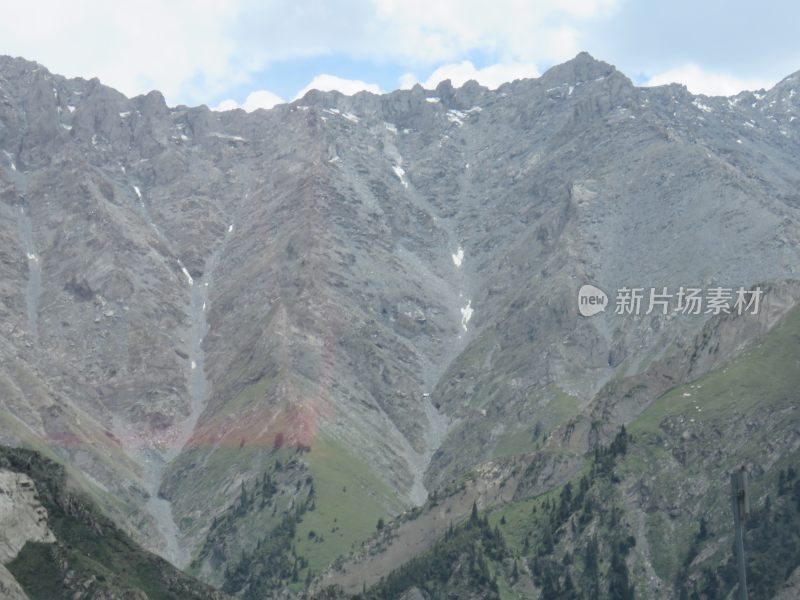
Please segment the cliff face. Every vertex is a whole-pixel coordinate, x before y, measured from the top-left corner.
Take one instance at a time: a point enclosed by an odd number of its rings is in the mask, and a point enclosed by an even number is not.
[[[162,598],[173,599],[224,600],[227,596],[189,577],[161,558],[142,550],[99,511],[90,498],[74,490],[63,467],[31,451],[0,446],[0,554],[0,590],[4,599],[52,600],[58,598],[76,598],[102,600]]]
[[[523,460],[540,465],[520,482],[517,500],[544,491],[573,477],[585,453],[636,418],[663,392],[720,368],[771,329],[796,303],[800,203],[797,162],[800,151],[800,75],[792,75],[769,91],[724,98],[696,97],[678,85],[639,89],[612,67],[583,54],[535,79],[514,82],[492,92],[473,83],[377,96],[311,92],[300,101],[252,114],[167,106],[158,92],[129,99],[93,80],[66,80],[22,59],[0,58],[0,441],[33,446],[67,463],[106,512],[148,547],[220,584],[220,574],[310,495],[304,476],[314,482],[315,506],[298,526],[301,579],[320,570],[374,532],[375,522],[424,502],[429,493],[488,463]],[[687,315],[658,309],[638,316],[614,313],[615,291],[623,287],[764,289],[759,315]],[[605,290],[613,305],[593,318],[578,315],[577,291],[586,282]],[[243,491],[261,489],[268,470],[280,491],[268,507],[241,509]],[[219,535],[219,519],[250,523]],[[289,473],[275,466],[297,459]]]
[[[40,503],[35,484],[31,478],[25,474],[2,469],[0,476],[0,595],[11,600],[25,600],[27,597],[18,583],[4,565],[14,559],[27,542],[53,543],[55,539],[47,524],[47,511]]]
[[[22,547],[29,541],[46,543],[54,541],[54,537],[47,525],[47,511],[39,501],[34,482],[27,475],[3,470],[0,474],[0,497],[3,501],[0,505],[0,522],[2,526],[2,536],[0,540],[0,561],[4,564],[15,558]]]

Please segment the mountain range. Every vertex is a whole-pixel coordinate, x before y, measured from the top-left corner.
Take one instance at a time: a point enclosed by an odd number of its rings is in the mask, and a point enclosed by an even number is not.
[[[29,498],[19,486],[37,488],[50,521],[64,508],[62,485],[112,525],[124,548],[166,572],[160,584],[125,582],[139,597],[92,583],[78,593],[64,568],[51,588],[37,588],[25,568],[52,560],[42,548],[57,543],[87,559],[60,521],[11,542],[2,562],[29,598],[181,597],[162,581],[182,581],[201,597],[284,598],[725,598],[735,588],[728,472],[744,463],[751,477],[753,516],[748,528],[754,598],[793,598],[800,587],[800,537],[785,524],[799,524],[800,380],[800,71],[769,89],[718,98],[694,95],[681,85],[639,88],[614,67],[583,53],[537,77],[487,89],[474,82],[356,96],[314,91],[289,104],[250,113],[168,105],[158,91],[130,99],[96,80],[66,79],[22,58],[0,58],[0,444],[34,450],[35,474],[14,449],[0,472],[11,497]],[[606,293],[606,309],[588,318],[579,313],[579,289],[587,283]],[[125,576],[116,564],[86,567],[89,578]],[[682,294],[692,288],[706,302],[698,311],[681,310]],[[624,306],[625,290],[641,291],[641,307]],[[733,304],[740,291],[748,309]]]

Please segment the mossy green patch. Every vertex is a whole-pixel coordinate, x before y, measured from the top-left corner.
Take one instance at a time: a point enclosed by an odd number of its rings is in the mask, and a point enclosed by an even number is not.
[[[529,453],[535,450],[536,446],[536,442],[533,431],[529,428],[519,428],[504,434],[498,442],[493,453],[493,457],[503,457],[521,455]]]
[[[542,401],[534,410],[535,418],[534,423],[524,426],[519,426],[506,431],[500,438],[496,444],[493,454],[495,458],[528,454],[538,449],[549,431],[564,423],[578,412],[580,402],[578,398],[570,395],[554,386],[544,391]]]
[[[21,550],[12,562],[7,565],[11,572],[30,598],[45,598],[57,600],[63,597],[62,592],[61,574],[51,556],[49,544],[41,543],[27,543]]]
[[[757,406],[774,405],[787,405],[796,401],[797,391],[800,387],[800,309],[794,309],[759,343],[755,344],[724,367],[708,374],[691,383],[674,388],[654,401],[629,427],[631,433],[643,432],[657,433],[664,418],[668,416],[685,415],[696,422],[705,421],[737,412],[745,414]]]
[[[311,569],[317,573],[339,556],[352,550],[356,544],[366,539],[375,532],[378,519],[386,519],[403,508],[387,484],[378,478],[366,463],[347,450],[341,442],[320,435],[312,444],[311,452],[304,456],[312,473],[316,496],[316,509],[303,514],[303,521],[297,528],[297,553],[307,558]]]

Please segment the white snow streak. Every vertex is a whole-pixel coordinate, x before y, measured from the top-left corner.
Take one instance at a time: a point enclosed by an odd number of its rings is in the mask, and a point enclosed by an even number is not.
[[[464,251],[462,247],[459,247],[456,253],[452,255],[452,259],[455,266],[459,268],[461,267],[464,257]]]
[[[10,167],[12,171],[16,171],[17,170],[11,154],[7,151],[4,150],[3,152],[6,156],[9,162]]]
[[[704,104],[698,100],[694,99],[692,103],[695,107],[704,112],[708,113],[713,111],[713,109],[707,105]]]
[[[209,137],[215,137],[219,139],[240,142],[247,142],[247,139],[240,136],[232,135],[225,134],[217,132],[208,133]]]
[[[467,114],[458,110],[452,109],[447,111],[446,116],[449,121],[458,125],[459,127],[464,125],[464,121],[467,117]]]
[[[472,316],[474,311],[471,307],[471,300],[468,300],[467,306],[461,308],[462,322],[462,326],[465,332],[468,330],[467,324],[470,320]]]
[[[406,188],[408,188],[408,183],[405,177],[405,170],[400,166],[398,165],[393,167],[394,172],[400,181],[402,185]]]

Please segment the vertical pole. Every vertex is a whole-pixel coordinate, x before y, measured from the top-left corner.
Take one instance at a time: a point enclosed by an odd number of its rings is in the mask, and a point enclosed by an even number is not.
[[[745,468],[741,467],[740,469],[731,473],[731,482],[733,506],[735,530],[735,548],[737,560],[739,580],[739,592],[738,596],[739,600],[748,600],[748,596],[746,578],[746,565],[744,551],[744,524],[749,508],[749,499],[747,496],[747,485]]]

